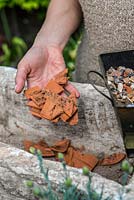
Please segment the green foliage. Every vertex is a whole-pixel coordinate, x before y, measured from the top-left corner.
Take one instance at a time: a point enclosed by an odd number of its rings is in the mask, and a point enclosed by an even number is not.
[[[42,7],[47,8],[50,0],[33,0],[35,1],[29,0],[0,0],[0,9],[5,7],[9,7],[11,8],[15,6],[19,6],[22,10],[23,9],[27,11],[30,11],[35,9],[39,9],[37,8]]]
[[[72,185],[72,179],[69,177],[68,176],[65,180],[65,186],[67,187],[71,187]]]
[[[123,186],[119,192],[119,200],[125,200],[124,194],[130,192],[130,189],[126,189],[125,186],[128,182],[129,175],[131,175],[133,173],[134,169],[132,165],[127,161],[129,160],[124,160],[121,164],[121,169],[123,172],[122,178],[121,176],[122,181],[121,181]]]
[[[27,46],[23,39],[18,37],[13,37],[10,44],[6,43],[3,43],[2,45],[2,49],[3,53],[0,57],[0,62],[2,65],[9,66],[16,65],[18,62],[22,57],[26,51],[27,50]]]
[[[125,185],[127,184],[129,175],[131,175],[133,173],[134,169],[132,165],[126,160],[124,160],[121,165],[121,168],[123,172],[122,179],[122,184]]]
[[[11,8],[15,7],[19,7],[22,9],[26,10],[26,12],[32,11],[36,9],[42,8],[43,12],[43,14],[42,16],[42,12],[40,9],[39,18],[41,21],[43,15],[44,17],[44,7],[46,12],[46,10],[50,1],[51,0],[34,0],[36,1],[28,0],[0,0],[0,17],[2,22],[3,28],[5,34],[6,40],[9,42],[7,43],[2,45],[3,54],[0,58],[0,64],[4,65],[8,65],[12,66],[13,64],[14,66],[16,65],[18,60],[22,58],[27,48],[26,45],[25,41],[21,38],[16,37],[12,36],[9,24],[8,23],[8,19],[6,15],[5,8],[7,7]],[[79,30],[81,31],[77,31],[70,39],[64,50],[63,54],[67,68],[69,69],[69,75],[71,81],[72,79],[72,73],[75,69],[75,62],[78,46],[80,42],[81,38],[81,32],[83,31]]]
[[[83,167],[83,174],[85,175],[89,175],[89,169],[87,167]]]
[[[29,188],[32,188],[33,186],[33,182],[30,180],[28,180],[26,184]]]
[[[58,153],[58,158],[61,162],[62,161],[64,160],[64,156],[63,153]]]
[[[78,32],[71,37],[65,48],[63,52],[63,54],[65,61],[67,67],[69,71],[69,75],[71,81],[72,79],[72,73],[75,69],[75,64],[76,58],[78,47],[80,43],[81,39],[81,35],[82,35],[81,31],[79,32]]]
[[[126,160],[125,159],[122,163],[121,168],[123,171],[129,174],[132,174],[133,170],[134,170],[132,165]]]

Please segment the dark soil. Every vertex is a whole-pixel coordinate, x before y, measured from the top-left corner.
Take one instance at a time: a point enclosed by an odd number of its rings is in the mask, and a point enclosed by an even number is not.
[[[121,169],[121,164],[119,164],[121,163],[110,166],[96,166],[94,170],[92,171],[96,173],[97,173],[102,176],[108,179],[110,179],[117,182],[121,184],[121,178],[123,174],[122,170]]]
[[[106,178],[117,182],[121,184],[122,184],[122,179],[123,171],[121,169],[121,162],[119,163],[114,165],[108,166],[96,166],[93,171],[93,172],[97,173],[102,176]],[[133,167],[134,165],[134,158],[126,158]],[[132,174],[128,176],[128,183],[130,179],[131,179],[132,175]]]
[[[122,180],[123,172],[121,169],[121,163],[117,163],[119,164],[115,164],[110,166],[99,166],[101,165],[96,166],[92,172],[101,175],[101,176],[114,181],[120,184],[122,184]],[[57,159],[53,158],[44,158],[47,160],[58,161]],[[134,159],[129,160],[128,158],[129,162],[133,164],[134,163]],[[128,178],[128,183],[130,179],[131,179],[132,175],[129,175]]]

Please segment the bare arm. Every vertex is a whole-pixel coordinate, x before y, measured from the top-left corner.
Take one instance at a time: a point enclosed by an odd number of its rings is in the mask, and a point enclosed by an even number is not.
[[[37,45],[42,46],[45,44],[54,44],[58,45],[63,49],[67,42],[70,36],[78,27],[80,23],[82,15],[81,9],[78,0],[52,0],[50,3],[49,8],[47,13],[45,22],[44,23],[35,40],[34,45]]]
[[[46,19],[36,37],[34,42],[32,46],[29,50],[21,60],[18,65],[18,68],[16,76],[16,84],[15,91],[20,94],[25,84],[26,79],[27,81],[27,87],[32,87],[37,85],[43,88],[48,81],[65,68],[65,64],[63,56],[62,51],[68,40],[70,36],[76,29],[78,27],[81,20],[82,12],[78,0],[51,0],[47,13]],[[70,92],[75,92],[77,97],[79,96],[79,92],[69,83],[66,89]]]

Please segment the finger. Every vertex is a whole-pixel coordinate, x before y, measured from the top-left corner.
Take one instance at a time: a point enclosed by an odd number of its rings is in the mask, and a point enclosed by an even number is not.
[[[65,88],[69,93],[73,93],[73,91],[78,99],[80,97],[80,93],[79,92],[72,84],[68,83],[65,87]]]
[[[64,91],[63,93],[62,91],[61,95],[62,97],[67,98],[67,96]]]
[[[15,80],[16,84],[15,87],[15,91],[16,93],[20,93],[23,89],[25,85],[26,78],[29,72],[28,73],[28,68],[30,68],[26,65],[19,64],[18,67],[18,68]]]

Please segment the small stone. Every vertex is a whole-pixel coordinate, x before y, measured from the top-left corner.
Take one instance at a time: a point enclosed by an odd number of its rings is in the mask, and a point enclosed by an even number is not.
[[[125,71],[126,67],[122,66],[120,66],[117,68],[119,71],[123,71],[121,70]]]
[[[130,68],[126,68],[125,70],[125,74],[129,75],[129,74],[133,73],[133,70]]]
[[[123,85],[124,84],[120,83],[118,85],[118,91],[121,93],[123,89]]]
[[[111,72],[107,71],[107,77],[109,88],[110,89],[112,93],[115,97],[118,103],[119,100],[119,103],[124,103],[125,105],[129,104],[133,104],[134,102],[134,70],[130,68],[125,68],[124,66],[120,66],[115,69],[111,67],[109,70]],[[114,78],[114,82],[113,80]]]
[[[133,82],[134,84],[134,76],[131,76],[129,79],[129,81]]]
[[[132,90],[134,90],[134,83],[132,83],[130,87],[131,87]]]
[[[123,95],[122,98],[124,100],[126,100],[127,96]]]
[[[114,82],[114,77],[112,76],[108,76],[108,81],[110,82]]]
[[[129,83],[130,79],[127,77],[123,79],[124,84],[125,83]]]
[[[120,82],[119,78],[116,76],[114,76],[114,83],[118,85]]]
[[[114,71],[116,70],[112,67],[111,66],[107,72],[109,74],[110,74]]]

